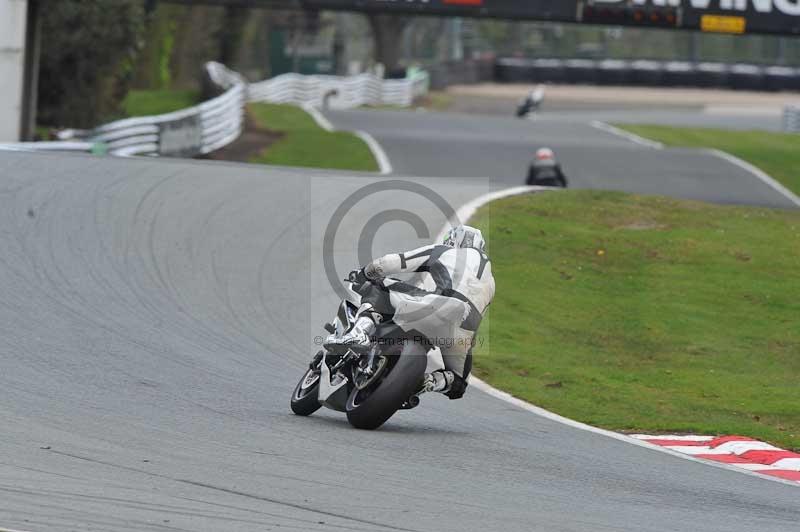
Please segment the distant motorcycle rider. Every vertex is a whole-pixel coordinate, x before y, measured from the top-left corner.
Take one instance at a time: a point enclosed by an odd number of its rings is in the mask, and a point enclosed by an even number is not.
[[[411,251],[386,255],[351,273],[350,280],[356,284],[362,297],[356,320],[352,328],[340,337],[331,334],[324,343],[325,347],[347,346],[355,349],[369,347],[377,324],[389,318],[405,329],[417,329],[440,348],[445,368],[426,375],[420,392],[439,392],[454,400],[462,397],[467,387],[467,381],[472,365],[472,343],[483,316],[495,293],[495,284],[489,259],[485,252],[485,242],[480,230],[464,225],[450,229],[441,244],[425,246]],[[428,273],[435,286],[435,290],[425,290],[414,285],[385,277],[410,272]]]
[[[567,181],[561,166],[556,160],[554,152],[549,148],[540,148],[536,153],[533,161],[529,167],[526,183],[529,185],[535,185],[567,188]]]
[[[516,114],[517,118],[523,118],[538,111],[544,99],[545,92],[544,87],[540,85],[530,92],[520,104],[517,109]]]

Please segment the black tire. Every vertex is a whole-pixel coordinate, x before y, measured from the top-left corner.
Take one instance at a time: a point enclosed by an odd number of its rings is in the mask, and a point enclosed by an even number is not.
[[[419,388],[427,365],[426,350],[416,343],[409,343],[405,347],[388,374],[377,386],[375,390],[360,404],[356,404],[360,391],[355,388],[348,398],[346,410],[348,420],[353,427],[368,430],[376,429],[386,422]]]
[[[318,399],[319,383],[319,376],[318,372],[316,380],[312,385],[305,388],[303,386],[310,374],[314,373],[314,370],[308,369],[296,386],[292,395],[290,405],[292,410],[296,415],[305,416],[311,415],[318,410],[321,406]]]

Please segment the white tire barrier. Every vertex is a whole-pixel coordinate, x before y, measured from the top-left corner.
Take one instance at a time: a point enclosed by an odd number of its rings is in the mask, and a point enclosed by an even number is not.
[[[269,80],[250,84],[239,74],[216,62],[208,62],[205,68],[212,83],[225,90],[223,94],[193,107],[160,115],[129,118],[105,124],[90,131],[70,131],[63,141],[0,144],[0,149],[96,152],[105,152],[119,156],[132,156],[136,155],[190,157],[209,153],[233,142],[241,135],[244,125],[245,104],[249,101],[261,101],[321,107],[327,101],[331,108],[350,108],[365,105],[386,105],[411,106],[414,100],[428,91],[429,79],[427,72],[417,71],[406,79],[385,80],[370,74],[348,77],[285,74]]]

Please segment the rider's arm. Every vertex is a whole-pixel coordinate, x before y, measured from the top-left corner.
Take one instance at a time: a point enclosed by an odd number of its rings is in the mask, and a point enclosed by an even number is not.
[[[567,185],[567,182],[566,177],[562,169],[560,164],[556,166],[556,170],[558,179],[559,179],[564,187],[568,186]]]
[[[427,264],[432,252],[436,246],[430,245],[402,253],[389,254],[379,258],[366,265],[364,269],[364,273],[369,280],[377,280],[392,275],[405,272],[415,272]]]

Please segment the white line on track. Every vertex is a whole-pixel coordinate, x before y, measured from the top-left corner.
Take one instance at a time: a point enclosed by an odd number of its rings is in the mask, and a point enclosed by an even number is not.
[[[781,483],[796,487],[800,486],[797,482],[787,480],[775,477],[762,475],[753,471],[720,462],[714,462],[696,458],[688,454],[657,445],[623,434],[585,424],[559,415],[515,397],[490,385],[471,374],[469,380],[470,384],[479,390],[491,396],[541,417],[570,427],[604,436],[640,447],[672,455],[678,458],[755,477],[764,480]],[[465,225],[478,209],[489,202],[503,198],[518,195],[553,190],[547,187],[520,186],[482,195],[459,208],[457,212],[457,220]],[[438,236],[437,241],[441,239],[450,227],[445,225]]]
[[[729,153],[715,149],[707,149],[706,151],[711,154],[739,167],[748,172],[766,184],[785,197],[795,205],[800,207],[800,198],[773,178],[758,168],[747,162]]]
[[[800,207],[800,198],[773,178],[755,166],[731,154],[721,150],[715,149],[703,149],[703,151],[726,161],[746,171],[761,181],[786,198],[795,205]],[[663,144],[617,128],[607,123],[595,120],[591,122],[591,126],[595,128],[615,135],[640,145],[659,150],[664,149]]]
[[[364,131],[357,130],[352,132],[364,141],[368,146],[372,152],[380,168],[380,173],[385,175],[393,172],[393,168],[386,153],[376,139],[370,134]]]
[[[335,129],[328,119],[321,114],[316,108],[309,104],[303,104],[301,107],[314,119],[318,126],[325,130],[329,132],[335,131]]]
[[[757,472],[762,471],[780,471],[781,468],[770,465],[763,464],[757,463],[736,463],[736,467],[751,471]]]
[[[651,439],[655,439],[675,441],[700,442],[710,441],[714,439],[714,436],[694,435],[657,435],[635,434],[631,434],[630,436],[637,439],[642,439],[646,440]]]
[[[352,132],[366,143],[373,155],[379,167],[381,174],[385,175],[393,172],[393,168],[387,154],[377,140],[370,134],[364,131],[358,130]],[[324,130],[331,132],[338,131],[331,122],[318,110],[313,106],[309,104],[305,104],[301,106],[315,121]]]
[[[639,145],[654,149],[660,150],[664,148],[663,144],[617,128],[605,122],[595,120],[589,123],[594,128],[601,130],[630,141]]]
[[[0,527],[0,532],[26,532],[24,531]]]

